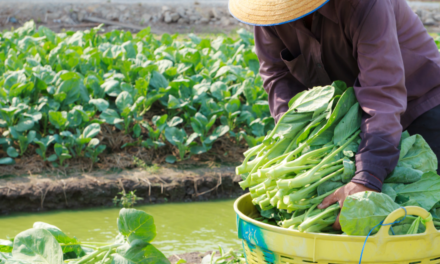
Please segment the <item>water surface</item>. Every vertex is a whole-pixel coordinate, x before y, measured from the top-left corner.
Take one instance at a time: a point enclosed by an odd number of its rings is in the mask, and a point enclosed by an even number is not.
[[[240,244],[237,238],[235,221],[236,217],[233,208],[234,199],[225,201],[220,201],[189,203],[176,203],[139,206],[135,209],[146,211],[154,217],[158,234],[153,242],[166,256],[188,252],[214,250],[220,245],[227,248],[239,248]],[[33,223],[39,221],[48,223],[58,227],[70,236],[74,236],[83,241],[97,241],[102,242],[111,241],[117,234],[117,226],[116,221],[120,208],[103,208],[96,209],[61,211],[38,213],[17,214],[0,218],[0,238],[14,237],[20,232],[32,227]]]

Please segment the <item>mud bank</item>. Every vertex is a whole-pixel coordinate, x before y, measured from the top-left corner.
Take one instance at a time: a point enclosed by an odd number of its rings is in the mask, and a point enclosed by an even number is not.
[[[0,180],[0,216],[16,212],[28,212],[108,206],[113,206],[112,199],[123,190],[127,192],[136,190],[136,196],[144,198],[137,204],[148,204],[172,202],[185,202],[232,198],[238,197],[245,192],[237,184],[241,179],[235,175],[234,167],[222,167],[218,168],[201,168],[189,170],[182,170],[167,168],[162,168],[153,172],[138,170],[124,171],[120,173],[96,172],[90,174],[70,175],[69,177],[33,175]]]

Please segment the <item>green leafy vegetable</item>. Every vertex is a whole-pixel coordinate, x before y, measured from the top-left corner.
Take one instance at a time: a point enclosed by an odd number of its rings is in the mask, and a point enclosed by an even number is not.
[[[393,201],[388,195],[374,192],[361,192],[349,196],[345,201],[341,211],[340,219],[340,223],[343,230],[347,235],[365,236],[369,233],[371,229],[382,221],[392,212],[401,207]],[[379,227],[377,227],[372,234],[378,231]]]
[[[170,263],[163,253],[158,250],[150,243],[156,234],[153,218],[145,212],[133,209],[122,209],[118,218],[118,225],[119,233],[113,242],[108,243],[92,242],[85,242],[68,236],[57,227],[46,223],[38,222],[34,223],[33,228],[20,233],[14,238],[12,242],[8,240],[0,240],[0,264],[4,260],[8,263],[39,263],[50,264],[73,263],[119,263],[123,264],[130,263],[145,263],[168,264]]]
[[[61,247],[52,234],[48,231],[44,229],[32,228],[20,233],[15,237],[13,247],[12,253],[13,259],[22,260],[32,263],[45,263],[49,264],[56,263],[63,263],[63,256]]]
[[[434,205],[440,201],[440,176],[433,172],[428,172],[422,175],[420,180],[414,183],[406,185],[401,186],[396,189],[396,193],[400,196],[402,196],[415,201],[421,206],[428,211],[430,211]]]

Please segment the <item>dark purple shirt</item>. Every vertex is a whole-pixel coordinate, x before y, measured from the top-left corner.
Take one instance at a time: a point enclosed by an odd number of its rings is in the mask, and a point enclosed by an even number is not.
[[[276,120],[288,109],[288,101],[299,92],[315,86],[329,85],[336,80],[341,80],[354,87],[357,98],[364,112],[361,129],[362,140],[356,159],[356,174],[352,181],[363,184],[370,188],[381,190],[382,184],[387,175],[395,168],[399,157],[398,145],[402,131],[418,116],[440,104],[440,55],[433,39],[429,35],[420,20],[410,8],[405,0],[331,0],[314,14],[311,30],[306,27],[303,19],[277,26],[255,27],[255,40],[256,52],[260,61],[260,73],[264,81],[264,87],[268,94],[271,113]]]

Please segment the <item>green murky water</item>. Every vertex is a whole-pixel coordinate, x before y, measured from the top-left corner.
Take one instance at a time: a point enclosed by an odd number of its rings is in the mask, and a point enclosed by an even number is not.
[[[167,255],[198,251],[216,250],[219,245],[228,248],[239,248],[240,244],[236,232],[236,218],[233,208],[233,200],[222,201],[189,203],[176,203],[156,205],[139,206],[135,208],[144,211],[154,216],[157,230],[157,236],[153,243]],[[19,214],[0,218],[0,238],[14,237],[20,232],[32,227],[33,223],[39,221],[48,223],[58,227],[70,236],[74,236],[83,241],[98,241],[103,242],[110,241],[117,235],[117,227],[116,220],[119,212],[119,208],[105,208],[101,209],[95,209],[24,214]]]

